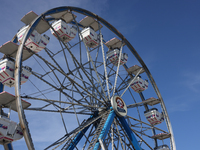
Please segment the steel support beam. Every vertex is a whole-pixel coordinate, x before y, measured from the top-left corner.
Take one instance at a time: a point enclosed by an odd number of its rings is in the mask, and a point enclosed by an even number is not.
[[[82,138],[87,131],[91,125],[90,125],[78,133],[76,137],[74,138],[70,144],[65,150],[73,150]]]
[[[126,132],[129,137],[129,138],[134,146],[135,150],[142,150],[142,149],[139,144],[132,131],[131,130],[131,129],[128,124],[124,117],[118,117],[120,122],[121,122],[122,125]]]
[[[77,134],[75,138],[74,138],[70,144],[65,150],[73,150],[82,138],[92,124],[91,124]],[[93,115],[92,114],[88,120],[93,119],[91,118],[97,117],[98,113],[99,112],[95,112]]]
[[[9,143],[9,144],[4,145],[4,150],[14,150],[12,144],[13,143]]]
[[[111,111],[104,125],[104,127],[103,127],[98,139],[99,139],[103,140],[101,141],[104,142],[108,132],[114,119],[114,118],[116,115],[114,111],[115,110],[111,110]],[[98,150],[99,146],[100,146],[100,142],[99,141],[95,144],[94,149],[94,150]]]

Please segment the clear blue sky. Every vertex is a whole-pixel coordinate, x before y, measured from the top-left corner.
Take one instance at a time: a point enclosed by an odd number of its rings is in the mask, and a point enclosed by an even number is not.
[[[20,20],[26,13],[32,10],[38,14],[40,14],[52,8],[60,6],[70,6],[81,7],[97,14],[106,20],[120,31],[129,41],[137,51],[144,61],[152,74],[157,84],[166,105],[172,125],[174,133],[177,149],[178,150],[199,149],[199,139],[200,131],[198,128],[200,125],[200,121],[199,117],[200,112],[199,108],[200,104],[200,71],[199,67],[200,61],[200,21],[199,17],[200,11],[200,1],[196,0],[123,0],[103,0],[99,1],[85,0],[51,0],[45,1],[37,0],[29,1],[25,0],[13,1],[8,1],[0,0],[1,3],[0,16],[1,21],[0,26],[1,30],[0,35],[0,46],[11,39],[23,25],[23,24]],[[17,141],[13,145],[17,145]]]

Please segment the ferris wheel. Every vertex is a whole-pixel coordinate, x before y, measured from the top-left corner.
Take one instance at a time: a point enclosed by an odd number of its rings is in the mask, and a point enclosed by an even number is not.
[[[6,102],[0,103],[4,107],[18,112],[20,124],[16,125],[12,133],[17,133],[21,136],[11,141],[20,139],[23,135],[29,150],[37,149],[37,139],[46,139],[44,149],[61,149],[66,150],[79,149],[126,150],[132,149],[139,150],[145,149],[158,150],[176,150],[173,132],[167,111],[163,100],[156,84],[149,70],[137,52],[125,37],[115,28],[105,20],[91,12],[80,8],[72,7],[59,7],[47,11],[39,16],[32,11],[26,14],[21,20],[26,25],[21,28],[13,39],[0,47],[0,52],[6,55],[1,61],[1,65],[7,69],[0,73],[0,78],[3,85],[11,87],[15,87],[16,106],[11,103],[5,107]],[[13,97],[15,96],[3,91],[0,96],[8,96]],[[5,78],[1,77],[7,73],[10,77]]]

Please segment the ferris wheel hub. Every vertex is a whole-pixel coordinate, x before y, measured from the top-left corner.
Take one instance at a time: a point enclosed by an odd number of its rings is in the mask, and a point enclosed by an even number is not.
[[[117,96],[113,96],[111,99],[111,104],[115,112],[118,116],[122,117],[127,115],[127,107],[124,101],[121,97],[116,95]]]

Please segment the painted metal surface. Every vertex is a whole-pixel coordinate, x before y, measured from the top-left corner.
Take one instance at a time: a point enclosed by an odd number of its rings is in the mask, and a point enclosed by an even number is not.
[[[4,86],[0,81],[0,93],[4,91]]]
[[[67,150],[73,150],[82,138],[89,128],[90,128],[91,124],[85,128],[77,134],[75,138],[74,138],[70,144],[66,149]],[[89,119],[89,120],[93,118],[94,117],[96,117],[96,114],[92,115]]]
[[[91,126],[87,126],[87,127],[78,133],[77,135],[70,144],[68,148],[65,149],[67,150],[73,150],[82,138],[89,128]]]
[[[142,149],[139,144],[133,133],[130,128],[124,117],[118,117],[121,123],[125,130],[131,141],[134,146],[135,150],[142,150]]]
[[[115,111],[113,110],[111,110],[109,115],[107,119],[101,132],[101,134],[100,134],[98,139],[101,139],[103,143],[105,139],[110,128],[115,116],[116,116]],[[99,146],[100,146],[100,142],[99,141],[95,144],[94,149],[94,150],[98,150]]]
[[[14,150],[12,144],[13,143],[8,143],[10,144],[4,145],[4,150]]]

